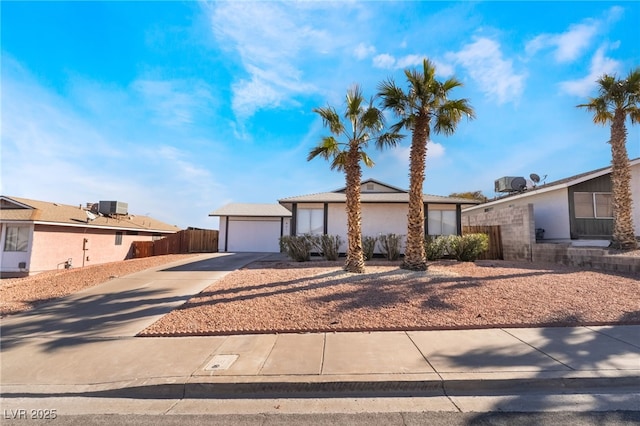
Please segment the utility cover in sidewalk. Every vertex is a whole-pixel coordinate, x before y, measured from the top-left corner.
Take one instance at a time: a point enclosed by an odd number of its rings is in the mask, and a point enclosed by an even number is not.
[[[204,369],[210,371],[227,370],[239,357],[240,355],[230,354],[228,355],[215,355],[207,365]]]

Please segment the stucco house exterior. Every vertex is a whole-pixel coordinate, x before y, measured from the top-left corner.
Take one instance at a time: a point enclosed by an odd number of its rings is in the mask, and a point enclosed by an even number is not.
[[[490,215],[511,208],[532,205],[534,226],[537,231],[537,239],[542,241],[585,240],[603,240],[603,244],[612,237],[613,226],[611,196],[612,187],[611,180],[611,167],[609,166],[545,184],[529,187],[486,203],[465,208],[463,212],[463,224],[475,224],[479,222],[474,219],[483,215]],[[640,237],[640,157],[630,161],[633,208],[632,214],[636,235]]]
[[[321,234],[340,235],[344,243],[339,251],[346,252],[347,229],[346,202],[345,187],[334,191],[289,197],[278,200],[278,204],[231,204],[214,211],[209,216],[220,216],[220,251],[234,251],[237,246],[252,252],[264,250],[248,250],[254,247],[268,247],[271,252],[279,252],[278,239],[284,235]],[[409,195],[407,191],[373,179],[369,179],[361,182],[362,233],[366,236],[377,236],[381,234],[393,233],[402,235],[406,234]],[[462,209],[479,203],[473,200],[424,194],[423,198],[425,209],[425,230],[427,235],[439,235],[460,234],[462,230],[461,213]]]
[[[75,206],[8,196],[0,196],[0,222],[1,226],[0,245],[2,251],[0,272],[3,277],[16,276],[24,276],[50,270],[99,264],[127,259],[131,254],[132,241],[150,241],[179,231],[178,227],[164,223],[149,217],[129,214],[127,203],[106,201]]]

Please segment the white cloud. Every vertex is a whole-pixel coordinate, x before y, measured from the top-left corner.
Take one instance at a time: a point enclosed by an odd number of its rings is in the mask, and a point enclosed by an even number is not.
[[[301,69],[303,58],[326,55],[330,49],[336,49],[338,45],[331,32],[315,27],[317,13],[312,5],[303,4],[268,2],[218,2],[213,4],[212,22],[213,31],[221,46],[237,51],[240,60],[248,76],[237,80],[233,85],[233,109],[238,118],[247,118],[261,108],[272,108],[289,104],[289,100],[299,94],[317,93],[318,89],[312,84],[302,82],[303,75]]]
[[[411,54],[403,56],[397,58],[389,54],[385,53],[374,56],[372,60],[373,66],[377,68],[388,69],[402,69],[415,68],[419,67],[421,69],[423,61],[426,57],[425,55],[415,54]],[[453,67],[446,63],[439,61],[430,59],[436,67],[437,74],[447,76],[453,74]]]
[[[391,156],[397,161],[401,163],[402,167],[408,169],[410,157],[410,141],[403,145],[400,145],[388,151]],[[444,145],[430,140],[427,145],[427,162],[444,158],[446,149]]]
[[[500,46],[496,41],[486,38],[478,38],[472,43],[466,45],[458,52],[449,54],[450,58],[464,67],[474,81],[479,85],[481,90],[489,96],[497,99],[498,103],[503,103],[517,100],[523,92],[525,75],[517,73],[513,68],[513,64],[511,60],[504,59]]]
[[[576,59],[590,46],[591,42],[598,30],[597,25],[592,24],[579,24],[571,26],[568,31],[560,34],[542,34],[536,37],[527,43],[524,50],[530,55],[534,55],[539,51],[549,47],[555,48],[554,57],[557,62],[568,62]]]
[[[372,61],[373,62],[373,66],[377,68],[390,69],[394,68],[396,63],[396,59],[391,55],[384,53],[386,54],[380,54],[375,56]]]
[[[417,55],[413,54],[411,55],[407,55],[398,59],[395,64],[395,67],[400,69],[400,68],[404,69],[405,68],[414,67],[422,64],[425,57],[424,55]]]
[[[370,45],[367,45],[363,43],[359,43],[354,50],[354,55],[358,60],[362,60],[374,54],[376,50],[374,46]]]
[[[562,33],[551,34],[547,33],[539,35],[534,38],[526,44],[525,49],[528,55],[533,55],[542,50],[548,48],[555,49],[553,53],[555,60],[562,63],[572,61],[580,57],[589,47],[592,43],[596,35],[602,32],[606,24],[614,22],[622,15],[623,9],[616,5],[608,10],[604,19],[587,19],[580,23],[571,25],[568,30]]]
[[[213,98],[208,85],[201,81],[139,79],[131,85],[132,89],[141,96],[142,100],[149,110],[153,112],[156,118],[154,122],[169,126],[180,126],[193,123],[197,114],[208,110]]]
[[[562,92],[582,97],[585,97],[592,93],[597,84],[597,80],[604,74],[614,74],[620,69],[621,63],[605,56],[607,46],[601,46],[596,52],[592,58],[589,70],[589,74],[581,79],[561,82],[559,85]]]

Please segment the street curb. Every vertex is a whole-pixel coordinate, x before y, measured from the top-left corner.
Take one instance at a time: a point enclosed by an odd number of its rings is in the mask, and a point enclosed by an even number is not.
[[[595,389],[605,391],[614,389],[618,392],[628,387],[630,392],[637,391],[640,381],[640,376],[621,377],[555,378],[539,378],[448,380],[398,380],[376,381],[286,382],[281,381],[233,383],[199,382],[182,383],[130,384],[121,387],[74,385],[60,386],[48,393],[44,388],[41,392],[29,390],[30,386],[24,385],[3,386],[2,398],[80,397],[124,398],[139,399],[208,399],[275,398],[305,398],[309,397],[328,398],[353,397],[436,396],[504,395],[541,392],[562,393],[581,393]]]

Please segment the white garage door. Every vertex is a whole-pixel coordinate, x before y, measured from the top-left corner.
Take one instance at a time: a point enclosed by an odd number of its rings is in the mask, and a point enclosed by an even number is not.
[[[279,240],[281,229],[281,223],[280,218],[270,220],[238,220],[230,219],[228,231],[228,252],[279,252]]]

